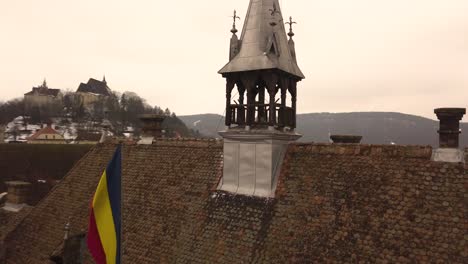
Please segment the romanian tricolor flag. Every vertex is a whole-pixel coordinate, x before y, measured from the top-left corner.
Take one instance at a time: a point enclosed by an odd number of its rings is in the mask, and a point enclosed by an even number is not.
[[[88,248],[90,252],[97,264],[121,264],[121,248],[121,145],[116,150],[112,159],[108,165],[101,178],[96,191],[90,205],[90,212],[87,242]]]

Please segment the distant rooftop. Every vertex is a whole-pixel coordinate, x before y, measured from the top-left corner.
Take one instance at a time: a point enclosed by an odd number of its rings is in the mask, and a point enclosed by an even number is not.
[[[48,87],[45,79],[44,82],[40,85],[36,87],[33,87],[31,91],[25,94],[26,95],[32,95],[47,96],[51,96],[55,97],[59,95],[60,91],[60,89],[53,89]]]
[[[110,96],[111,94],[111,90],[108,86],[104,76],[103,82],[92,78],[90,78],[86,84],[84,83],[80,83],[79,87],[77,90],[77,92],[85,93],[89,93],[106,96]]]
[[[38,139],[41,135],[48,134],[60,135],[57,131],[50,126],[49,125],[44,128],[41,129],[35,133],[30,137],[29,136],[28,140],[34,140]]]

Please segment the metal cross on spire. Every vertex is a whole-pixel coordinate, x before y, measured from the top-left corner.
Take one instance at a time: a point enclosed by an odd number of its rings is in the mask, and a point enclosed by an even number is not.
[[[295,34],[293,32],[293,24],[297,24],[297,22],[293,21],[292,16],[290,16],[289,21],[289,22],[284,23],[287,24],[288,24],[290,28],[288,35],[291,39]]]
[[[238,30],[236,28],[236,22],[237,18],[238,20],[242,19],[238,16],[237,17],[237,13],[235,9],[234,12],[234,13],[232,17],[233,19],[233,27],[231,31],[234,34],[238,32]]]

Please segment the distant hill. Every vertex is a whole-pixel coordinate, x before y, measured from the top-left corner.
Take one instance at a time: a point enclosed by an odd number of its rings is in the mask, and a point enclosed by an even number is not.
[[[345,134],[362,135],[363,139],[362,143],[377,144],[391,144],[392,142],[399,145],[427,145],[438,146],[438,137],[437,130],[439,125],[438,122],[427,118],[407,114],[388,112],[353,112],[351,113],[321,113],[299,114],[297,118],[298,127],[297,130],[302,136],[301,141],[310,142],[328,142],[329,134]],[[216,114],[200,114],[202,115],[180,116],[179,118],[184,121],[188,128],[198,131],[207,137],[219,137],[217,131],[224,129],[224,118]],[[462,131],[466,131],[461,136],[461,146],[468,146],[468,123],[462,123]]]
[[[201,114],[199,115],[178,116],[178,118],[184,122],[188,128],[199,132],[202,136],[212,138],[220,137],[217,132],[225,129],[224,121],[224,117],[217,114]]]

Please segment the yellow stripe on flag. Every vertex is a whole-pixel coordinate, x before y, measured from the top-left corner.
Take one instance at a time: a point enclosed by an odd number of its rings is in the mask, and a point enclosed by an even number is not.
[[[107,263],[112,264],[116,263],[116,258],[117,240],[115,230],[114,222],[111,208],[107,186],[107,176],[105,171],[102,176],[96,191],[93,201],[93,208],[95,216],[96,222],[97,227],[101,241],[106,257]]]

